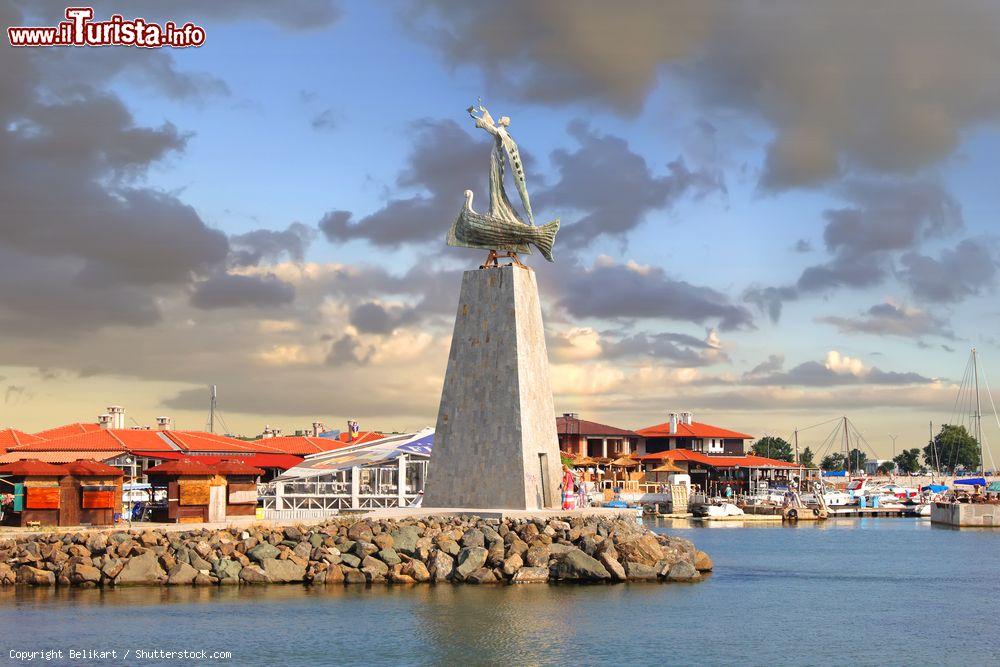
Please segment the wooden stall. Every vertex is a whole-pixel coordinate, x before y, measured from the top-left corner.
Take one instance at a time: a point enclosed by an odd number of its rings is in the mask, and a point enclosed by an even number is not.
[[[257,479],[266,473],[265,471],[240,461],[230,460],[221,462],[214,466],[217,474],[226,478],[227,485],[226,490],[226,516],[255,516],[258,501],[257,492]]]
[[[61,507],[63,520],[68,522],[60,525],[111,525],[115,523],[115,514],[122,512],[122,485],[124,473],[121,469],[94,461],[76,461],[63,466],[69,474],[69,497],[65,497]]]
[[[177,459],[146,469],[146,474],[155,494],[158,489],[166,489],[167,503],[165,508],[153,510],[152,521],[180,523],[194,523],[223,520],[225,515],[225,478],[216,474],[215,470],[208,465],[191,459]]]
[[[60,509],[65,497],[72,497],[72,481],[67,479],[67,472],[63,467],[32,459],[27,459],[6,464],[0,467],[0,473],[4,478],[3,488],[0,492],[11,499],[4,512],[6,524],[18,526],[48,526],[71,525],[67,523],[61,523]]]

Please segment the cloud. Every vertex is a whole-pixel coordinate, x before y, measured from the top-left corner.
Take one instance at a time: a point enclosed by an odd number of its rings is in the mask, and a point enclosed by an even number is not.
[[[781,370],[784,365],[785,358],[783,354],[772,354],[764,361],[756,365],[750,370],[743,374],[744,379],[748,379],[763,376],[767,376]]]
[[[316,235],[315,229],[295,221],[282,231],[259,229],[229,237],[231,248],[230,261],[237,266],[256,265],[264,261],[272,263],[280,261],[285,256],[296,262],[304,262],[305,254]]]
[[[870,385],[903,385],[931,383],[931,379],[914,372],[886,372],[876,367],[868,368],[858,359],[843,355],[836,350],[828,352],[825,360],[821,362],[813,361],[804,362],[786,371],[780,371],[784,360],[772,356],[769,360],[744,376],[742,384],[754,386],[788,386],[831,387],[841,385],[863,384]]]
[[[595,132],[583,121],[577,120],[569,123],[568,132],[579,144],[579,148],[572,152],[562,149],[555,150],[550,158],[560,178],[552,187],[541,191],[534,199],[537,208],[545,207],[564,216],[567,210],[577,210],[584,215],[563,229],[559,240],[571,248],[581,247],[604,235],[624,240],[626,234],[640,224],[649,212],[669,206],[688,193],[700,197],[714,191],[725,192],[721,173],[689,170],[680,156],[667,165],[668,173],[663,176],[655,176],[644,158],[631,150],[625,139]]]
[[[662,64],[690,54],[708,34],[714,7],[697,0],[674,2],[643,1],[613,4],[596,0],[542,3],[525,0],[488,4],[440,0],[420,3],[401,12],[404,22],[420,37],[442,53],[454,65],[476,64],[495,88],[534,103],[564,104],[581,100],[596,102],[630,114],[639,108],[657,79]]]
[[[244,307],[265,308],[279,307],[291,303],[295,297],[295,290],[293,286],[271,274],[262,276],[244,275],[225,273],[219,273],[203,281],[197,283],[190,302],[194,307],[205,310],[224,308],[240,308]]]
[[[568,271],[559,287],[558,305],[572,316],[577,318],[638,319],[667,319],[699,323],[716,322],[722,330],[752,327],[754,319],[746,308],[733,304],[727,296],[715,290],[668,277],[663,269],[631,263],[620,264],[607,257],[601,257],[589,268],[581,267]]]
[[[892,274],[894,257],[918,247],[925,241],[946,237],[961,230],[964,223],[960,205],[941,184],[922,180],[868,180],[847,182],[839,191],[849,205],[824,211],[826,223],[823,236],[826,250],[832,257],[825,262],[809,266],[803,270],[795,284],[782,286],[750,286],[743,294],[744,300],[755,305],[775,321],[779,319],[783,303],[838,288],[865,288],[883,283]]]
[[[855,169],[906,174],[942,160],[953,152],[964,129],[997,120],[1000,115],[1000,42],[996,39],[997,13],[989,3],[963,3],[957,7],[928,0],[890,0],[877,4],[776,2],[747,4],[714,0],[691,2],[629,2],[627,8],[599,0],[537,3],[529,0],[492,4],[431,0],[403,13],[404,21],[452,64],[478,66],[490,86],[528,102],[557,105],[586,101],[630,115],[642,107],[661,78],[669,75],[706,107],[773,127],[774,137],[765,149],[760,185],[768,190],[817,185]]]
[[[814,249],[811,242],[805,239],[799,239],[794,243],[792,248],[794,252],[801,253],[808,253],[813,251]]]
[[[396,186],[399,191],[418,190],[418,194],[390,198],[383,208],[355,222],[350,212],[341,210],[330,211],[320,220],[319,227],[331,243],[363,239],[375,246],[395,248],[405,243],[418,243],[436,240],[442,242],[450,224],[464,205],[463,192],[469,188],[486,198],[486,182],[489,166],[489,143],[474,139],[454,121],[438,121],[425,119],[412,124],[414,142],[405,167],[397,177]]]
[[[324,131],[328,132],[332,131],[338,127],[340,123],[338,114],[331,108],[327,108],[315,115],[310,122],[311,127],[318,131]]]
[[[995,240],[988,238],[962,240],[953,248],[944,248],[936,258],[914,252],[907,253],[901,257],[902,269],[899,277],[916,298],[935,303],[953,303],[978,294],[995,284],[1000,256],[997,252]]]
[[[704,339],[682,333],[670,332],[659,332],[653,333],[641,332],[626,334],[610,331],[601,332],[589,327],[574,327],[567,330],[553,333],[548,338],[547,346],[550,356],[560,362],[599,360],[605,361],[652,360],[674,367],[692,368],[730,362],[714,329],[707,330]]]
[[[937,336],[951,339],[955,337],[947,321],[931,312],[901,305],[886,302],[874,305],[859,316],[853,318],[838,316],[819,317],[818,321],[836,326],[842,334],[869,334],[881,336],[893,336],[917,339],[927,336]]]
[[[396,304],[384,305],[380,303],[368,301],[360,304],[351,309],[350,322],[360,333],[388,334],[400,327],[415,322],[419,317],[417,311],[413,308]]]

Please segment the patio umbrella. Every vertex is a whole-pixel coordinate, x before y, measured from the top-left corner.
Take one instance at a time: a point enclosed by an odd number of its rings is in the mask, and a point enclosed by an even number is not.
[[[578,467],[591,466],[596,464],[598,462],[596,460],[588,456],[577,456],[572,460],[571,464]]]
[[[639,462],[634,459],[630,458],[626,456],[623,456],[611,461],[609,465],[619,467],[629,468],[638,466]]]
[[[685,471],[670,461],[665,461],[664,463],[657,467],[650,470],[650,472],[654,472],[658,473],[662,472],[675,473],[684,473]]]

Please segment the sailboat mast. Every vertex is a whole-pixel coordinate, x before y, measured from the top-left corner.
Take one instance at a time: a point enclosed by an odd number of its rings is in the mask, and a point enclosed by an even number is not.
[[[981,422],[981,412],[980,395],[978,373],[978,360],[977,351],[974,346],[972,349],[972,357],[975,392],[975,401],[976,401],[974,418],[975,420],[975,428],[976,440],[979,447],[980,461],[980,472],[983,476],[985,471],[984,465]]]
[[[844,439],[845,447],[845,458],[848,475],[851,474],[850,451],[850,441],[846,414],[843,418]]]

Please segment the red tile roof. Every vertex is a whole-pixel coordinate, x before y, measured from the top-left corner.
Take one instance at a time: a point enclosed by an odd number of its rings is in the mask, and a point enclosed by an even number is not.
[[[191,452],[233,453],[236,454],[274,451],[256,446],[255,442],[245,441],[230,437],[199,431],[165,431],[164,433],[184,451]]]
[[[332,450],[348,446],[349,444],[338,439],[303,436],[279,436],[256,440],[252,444],[271,451],[303,456]]]
[[[361,431],[355,439],[351,441],[349,432],[341,432],[335,439],[346,445],[357,445],[382,439],[386,437],[383,433],[374,431]]]
[[[124,453],[124,451],[31,451],[27,452],[21,451],[12,451],[0,456],[0,464],[29,459],[35,459],[51,463],[66,463],[79,460],[90,460],[105,461]]]
[[[43,440],[38,437],[13,428],[0,430],[0,453],[7,449],[22,445],[28,444]]]
[[[16,476],[32,477],[36,476],[57,477],[62,477],[66,475],[66,471],[61,467],[45,462],[33,459],[28,459],[0,465],[0,474],[6,474]]]
[[[160,431],[120,429],[98,429],[93,431],[82,432],[53,439],[41,440],[16,448],[17,451],[72,451],[76,450],[97,451],[133,451],[137,450],[150,451],[175,451],[169,441],[163,438]]]
[[[34,433],[34,435],[44,439],[49,439],[60,438],[65,436],[99,430],[102,427],[96,423],[72,423],[57,427]]]
[[[670,434],[670,424],[666,423],[638,429],[637,434],[646,437],[684,437],[707,438],[740,439],[746,440],[753,439],[753,436],[694,421],[690,425],[678,421],[676,434]]]
[[[77,477],[98,476],[102,477],[117,476],[125,476],[121,469],[96,461],[76,461],[68,463],[63,466],[70,474]]]
[[[264,475],[264,470],[253,466],[242,461],[230,460],[225,460],[215,465],[214,467],[217,473],[221,475],[242,475],[259,476]]]
[[[260,468],[275,468],[286,470],[296,466],[303,461],[303,457],[285,454],[261,453],[232,456],[218,456],[200,455],[190,456],[181,452],[151,454],[151,457],[166,460],[192,459],[210,465],[214,465],[226,459],[235,459]]]
[[[626,437],[640,435],[634,431],[620,428],[585,420],[568,418],[564,416],[556,417],[557,432],[561,435],[566,434],[588,436],[613,436]]]
[[[715,467],[764,467],[787,468],[800,468],[798,464],[753,455],[735,456],[714,456],[699,452],[683,449],[675,449],[645,455],[637,458],[644,461],[655,461],[659,460],[684,461],[699,463]]]

